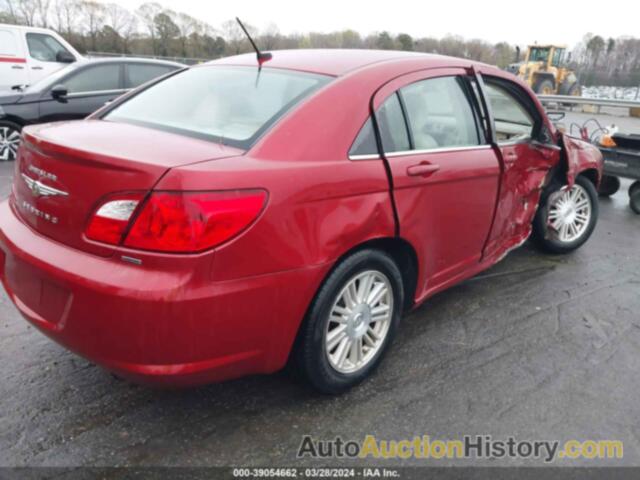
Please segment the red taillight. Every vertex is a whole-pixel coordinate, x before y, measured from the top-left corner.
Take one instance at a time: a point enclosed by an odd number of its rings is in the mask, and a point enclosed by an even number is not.
[[[237,235],[252,223],[262,210],[266,197],[266,191],[251,191],[207,192],[154,192],[147,200],[126,237],[124,245],[131,248],[175,253],[198,252],[211,248]]]
[[[131,194],[120,194],[112,196],[99,206],[92,216],[85,233],[89,239],[101,242],[115,245],[119,244],[133,214],[139,203],[144,197],[144,193],[135,193]]]

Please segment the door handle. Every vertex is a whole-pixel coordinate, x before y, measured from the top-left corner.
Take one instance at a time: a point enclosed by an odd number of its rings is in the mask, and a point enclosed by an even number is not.
[[[24,69],[24,67],[23,66],[15,65],[10,68],[15,69]]]
[[[440,169],[440,166],[436,164],[424,163],[419,164],[410,166],[407,169],[407,176],[422,176],[426,177],[434,173]]]
[[[33,70],[43,70],[43,67],[37,66],[32,67]]]

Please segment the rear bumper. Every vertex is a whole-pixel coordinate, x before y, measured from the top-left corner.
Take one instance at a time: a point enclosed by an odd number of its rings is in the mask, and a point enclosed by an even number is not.
[[[52,241],[36,233],[20,221],[5,201],[0,204],[0,278],[11,299],[24,317],[49,337],[71,350],[104,367],[136,381],[174,386],[208,383],[255,373],[269,373],[281,368],[285,363],[299,324],[313,295],[329,267],[325,265],[216,283],[193,274],[191,261],[182,272],[179,268],[167,272],[122,262],[119,257],[103,258],[79,251]]]

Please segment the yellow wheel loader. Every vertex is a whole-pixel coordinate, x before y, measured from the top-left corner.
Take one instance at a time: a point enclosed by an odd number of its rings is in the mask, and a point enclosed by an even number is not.
[[[566,47],[557,45],[530,45],[527,50],[525,61],[521,63],[516,63],[509,66],[508,70],[526,82],[536,93],[544,95],[551,95],[555,94],[562,95],[581,96],[581,89],[574,72],[565,66]]]

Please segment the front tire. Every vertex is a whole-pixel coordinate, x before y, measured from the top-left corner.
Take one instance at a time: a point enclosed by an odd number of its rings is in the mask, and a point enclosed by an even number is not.
[[[391,257],[379,250],[368,249],[357,252],[343,260],[327,278],[318,292],[303,323],[294,347],[293,360],[298,370],[315,389],[325,394],[337,394],[348,390],[368,377],[376,368],[389,348],[400,321],[404,299],[402,276],[397,266]]]
[[[541,205],[534,219],[532,239],[545,251],[562,254],[572,252],[584,244],[591,235],[596,225],[599,211],[597,193],[595,187],[586,177],[578,176],[571,189],[563,189],[562,185],[555,182],[541,200]]]
[[[544,95],[551,95],[555,93],[555,89],[554,84],[551,80],[546,78],[541,79],[537,80],[534,86],[534,90],[537,94]]]
[[[21,127],[13,122],[5,121],[0,121],[0,161],[14,161],[16,158],[19,145],[21,138]]]

